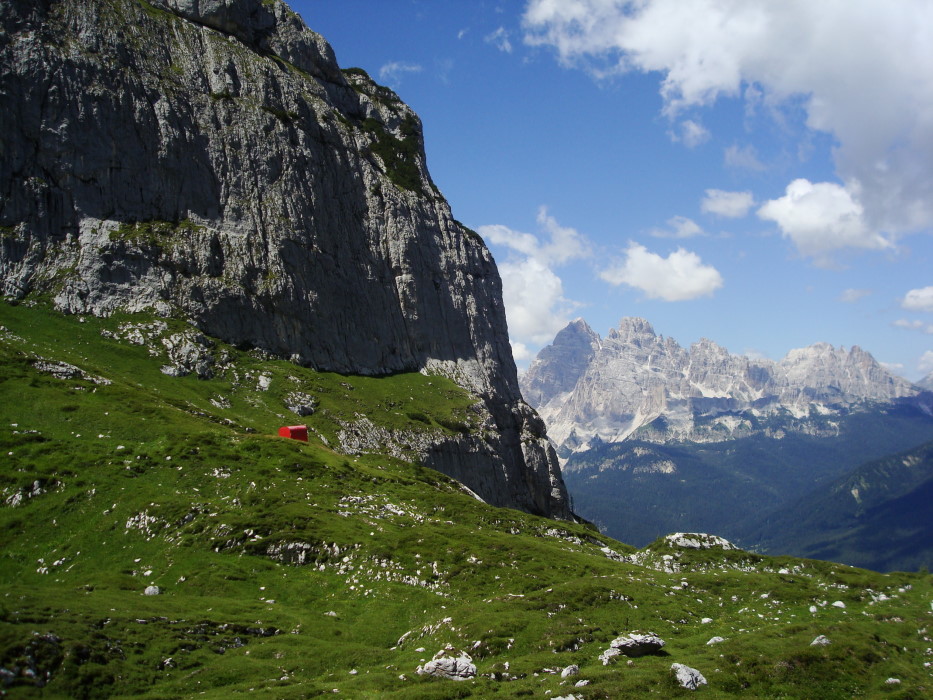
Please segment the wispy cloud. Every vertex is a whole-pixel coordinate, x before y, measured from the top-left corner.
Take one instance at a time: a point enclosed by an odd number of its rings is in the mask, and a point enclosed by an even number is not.
[[[652,236],[660,238],[670,238],[681,239],[704,235],[703,229],[693,220],[682,216],[674,216],[666,222],[669,228],[665,229],[659,228],[655,228],[650,231]]]
[[[404,75],[411,73],[420,73],[423,69],[421,65],[412,63],[397,61],[393,61],[382,66],[379,70],[379,76],[381,81],[390,85],[397,85],[401,82]]]
[[[933,371],[933,351],[928,350],[923,353],[918,363],[918,369],[922,372],[928,373]]]
[[[496,46],[499,50],[507,53],[511,53],[513,49],[510,39],[510,33],[503,27],[501,26],[483,38],[486,42]]]
[[[753,145],[749,144],[742,146],[734,144],[724,149],[724,164],[728,167],[738,170],[745,170],[758,172],[766,169],[766,167],[760,160],[758,156],[757,150]]]
[[[839,297],[839,301],[846,303],[854,303],[872,294],[872,290],[866,289],[857,289],[851,288],[843,291]]]
[[[920,320],[897,319],[891,324],[896,327],[924,332],[929,334],[933,334],[933,325]]]
[[[691,119],[688,119],[678,123],[670,133],[671,139],[675,142],[682,143],[689,148],[695,148],[709,140],[711,135],[708,129],[700,123]]]
[[[747,191],[737,192],[714,189],[707,189],[701,203],[701,211],[726,218],[741,218],[746,216],[755,202],[752,193]]]

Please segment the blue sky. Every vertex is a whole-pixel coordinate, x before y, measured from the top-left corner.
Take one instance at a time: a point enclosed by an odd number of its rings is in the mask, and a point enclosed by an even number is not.
[[[459,220],[484,235],[502,272],[512,345],[520,368],[572,318],[582,317],[603,336],[624,316],[640,316],[685,346],[706,336],[732,351],[779,359],[790,349],[820,342],[863,347],[898,373],[915,380],[933,371],[933,6],[925,0],[880,3],[875,0],[501,0],[293,0],[292,7],[332,44],[341,67],[362,67],[411,105],[423,120],[429,170]]]

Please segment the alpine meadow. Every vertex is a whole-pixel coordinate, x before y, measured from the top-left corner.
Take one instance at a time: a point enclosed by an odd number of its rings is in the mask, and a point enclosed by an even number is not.
[[[595,250],[542,209],[537,220],[553,234],[552,246],[477,217],[469,196],[460,222],[426,166],[436,136],[390,84],[428,71],[415,64],[344,66],[325,36],[336,16],[361,42],[389,6],[259,0],[0,0],[0,685],[0,696],[18,698],[540,698],[923,698],[933,689],[933,580],[929,573],[933,394],[863,351],[817,342],[777,360],[732,354],[708,339],[683,347],[628,311],[605,339],[568,313],[576,304],[525,313],[514,292],[537,254],[539,282],[553,281],[552,268]],[[548,51],[559,43],[548,2],[523,3],[524,51]],[[450,37],[503,57],[520,52],[513,26]],[[397,16],[377,29],[395,42],[440,7],[400,1]],[[515,10],[450,3],[450,17],[497,21]],[[450,104],[446,112],[486,129],[495,112]],[[442,170],[468,177],[474,164],[443,157]],[[548,317],[523,341],[524,319]],[[577,57],[566,54],[559,70],[578,71]],[[695,261],[685,249],[669,260]],[[456,68],[438,60],[445,79]]]

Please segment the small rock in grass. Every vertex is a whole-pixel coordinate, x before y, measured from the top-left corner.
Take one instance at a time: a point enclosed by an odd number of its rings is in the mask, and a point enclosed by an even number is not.
[[[579,665],[573,664],[564,668],[561,672],[561,677],[564,678],[575,675],[579,674]]]
[[[891,677],[892,678],[888,678],[885,682],[886,685],[897,685],[901,683],[901,680],[897,678]]]
[[[714,636],[705,644],[710,645],[712,645],[720,643],[725,641],[724,637],[718,636]]]
[[[708,684],[705,678],[698,670],[682,664],[675,663],[670,667],[679,685],[685,689],[696,690],[699,686]]]
[[[144,595],[151,596],[160,595],[161,591],[159,587],[154,585],[151,585],[146,587],[144,591]]]
[[[819,635],[811,642],[810,646],[825,646],[830,644],[832,642],[824,635]]]

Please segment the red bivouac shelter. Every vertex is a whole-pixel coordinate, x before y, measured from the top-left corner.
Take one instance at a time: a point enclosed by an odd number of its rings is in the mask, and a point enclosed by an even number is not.
[[[284,426],[279,429],[279,436],[302,441],[308,442],[307,426],[303,425],[298,426]]]

